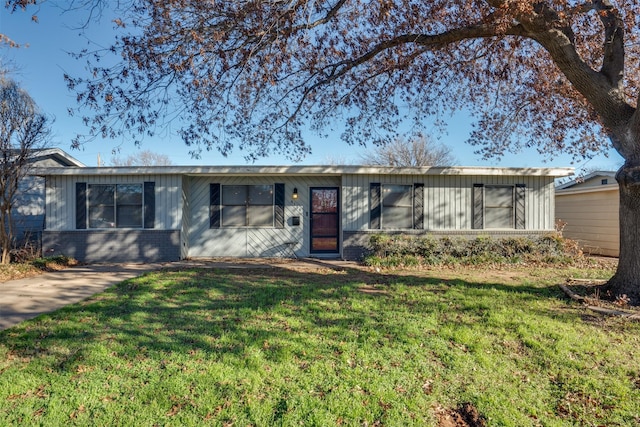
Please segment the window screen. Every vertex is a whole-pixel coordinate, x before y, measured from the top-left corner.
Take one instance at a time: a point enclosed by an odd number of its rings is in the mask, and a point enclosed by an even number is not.
[[[143,225],[143,189],[142,184],[88,184],[88,206],[89,228],[141,228]]]
[[[413,228],[412,185],[382,185],[382,228],[389,229],[408,229]]]
[[[484,211],[484,228],[514,228],[513,191],[513,186],[485,186],[484,199],[485,208]]]
[[[222,215],[222,227],[228,227],[257,226],[273,226],[274,220],[273,189],[273,185],[226,185],[222,187],[222,201],[221,205]]]

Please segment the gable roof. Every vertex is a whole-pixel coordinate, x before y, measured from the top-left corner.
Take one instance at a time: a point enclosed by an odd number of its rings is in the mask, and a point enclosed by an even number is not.
[[[579,186],[585,186],[591,181],[595,181],[599,179],[611,179],[615,180],[616,171],[595,171],[585,176],[579,176],[572,180],[566,183],[558,185],[554,188],[557,190],[562,190],[571,188]],[[609,184],[613,184],[616,182],[611,182]],[[606,183],[601,185],[607,185]]]
[[[81,167],[83,168],[87,166],[81,162],[70,155],[61,149],[56,147],[52,148],[48,148],[32,150],[32,153],[30,157],[33,162],[37,162],[49,158],[53,159],[62,166],[67,167]]]

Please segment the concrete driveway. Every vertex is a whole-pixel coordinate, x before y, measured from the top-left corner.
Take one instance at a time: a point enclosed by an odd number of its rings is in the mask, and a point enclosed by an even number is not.
[[[161,267],[161,264],[94,264],[74,267],[37,276],[0,283],[0,330],[4,330],[25,320],[33,318],[41,314],[54,311],[64,306],[81,301],[115,284]]]

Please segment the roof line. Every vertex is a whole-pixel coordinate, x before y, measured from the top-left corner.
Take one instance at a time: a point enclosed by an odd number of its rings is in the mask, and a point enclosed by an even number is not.
[[[33,157],[37,157],[56,156],[62,159],[68,163],[73,167],[79,167],[83,168],[87,166],[86,165],[63,150],[57,147],[50,148],[45,148],[33,150]]]
[[[562,189],[556,188],[554,193],[558,196],[587,193],[607,191],[618,191],[619,187],[617,183],[609,184],[597,186],[593,186],[572,188],[568,188]]]
[[[290,166],[155,166],[133,167],[91,167],[41,168],[34,170],[34,174],[41,175],[104,175],[108,174],[127,175],[147,174],[200,176],[205,175],[235,175],[246,176],[269,175],[310,175],[337,176],[353,174],[360,175],[462,175],[507,176],[547,176],[560,177],[569,176],[574,173],[574,168],[524,168],[452,166],[438,167],[397,167],[363,166],[329,166],[294,165]]]

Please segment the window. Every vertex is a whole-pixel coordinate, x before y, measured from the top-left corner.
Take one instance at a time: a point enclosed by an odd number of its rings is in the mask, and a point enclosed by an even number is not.
[[[472,229],[526,229],[526,212],[525,205],[527,196],[525,184],[507,185],[492,185],[474,184],[473,189],[473,212]]]
[[[90,184],[88,187],[89,213],[89,228],[113,228],[116,226],[115,219],[115,201],[114,197],[115,193],[115,185],[94,185]]]
[[[369,229],[424,229],[424,184],[420,183],[416,183],[409,185],[370,183],[369,202],[370,206],[369,225]]]
[[[241,227],[248,226],[261,227],[274,225],[274,210],[273,185],[223,185],[222,190],[221,217],[223,227]]]
[[[382,228],[389,229],[409,229],[413,228],[413,222],[412,189],[412,185],[382,185]]]
[[[88,184],[88,212],[89,228],[143,228],[143,188],[142,184]]]
[[[601,181],[601,185],[607,185],[608,183],[608,179],[602,179]]]
[[[143,206],[142,185],[136,184],[118,184],[116,187],[116,226],[119,228],[136,227],[137,228],[142,227],[142,218]]]
[[[485,213],[484,224],[485,228],[514,228],[514,219],[513,186],[485,186]]]

